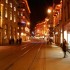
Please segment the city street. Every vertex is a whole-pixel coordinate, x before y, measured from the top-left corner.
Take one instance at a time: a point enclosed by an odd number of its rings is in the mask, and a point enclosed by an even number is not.
[[[63,53],[60,47],[53,45],[47,45],[46,42],[41,41],[41,42],[38,40],[33,40],[36,42],[31,41],[33,42],[28,42],[21,44],[23,45],[13,46],[1,46],[0,49],[0,70],[70,70],[69,68],[70,64],[70,55],[67,51],[67,57],[65,58],[63,58]]]
[[[0,0],[0,70],[70,70],[70,0]]]

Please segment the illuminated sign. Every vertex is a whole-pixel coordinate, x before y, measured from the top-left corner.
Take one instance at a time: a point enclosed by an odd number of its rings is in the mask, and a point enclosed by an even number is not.
[[[17,23],[19,24],[17,25],[26,26],[26,22],[22,21]]]

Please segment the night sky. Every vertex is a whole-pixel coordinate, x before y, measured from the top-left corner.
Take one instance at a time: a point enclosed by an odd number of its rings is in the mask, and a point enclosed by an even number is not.
[[[39,22],[45,19],[46,16],[47,18],[47,12],[46,12],[48,8],[48,7],[53,5],[53,0],[28,0],[28,2],[31,12],[30,16],[31,26],[30,25],[31,31],[33,31],[35,26],[37,23],[38,22]],[[59,3],[59,0],[54,0],[55,3]]]

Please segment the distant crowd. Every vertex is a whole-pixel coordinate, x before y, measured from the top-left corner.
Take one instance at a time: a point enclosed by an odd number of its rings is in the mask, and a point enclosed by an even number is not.
[[[52,44],[53,43],[53,39],[49,38],[47,38],[47,44]]]
[[[16,39],[16,40],[15,42],[14,38],[10,38],[12,39],[9,39],[9,44],[21,44],[22,42],[22,38]]]

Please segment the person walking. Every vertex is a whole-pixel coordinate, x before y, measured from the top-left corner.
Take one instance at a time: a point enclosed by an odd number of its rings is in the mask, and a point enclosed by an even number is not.
[[[64,38],[62,48],[64,55],[64,59],[66,57],[67,45],[67,43],[65,39]]]

